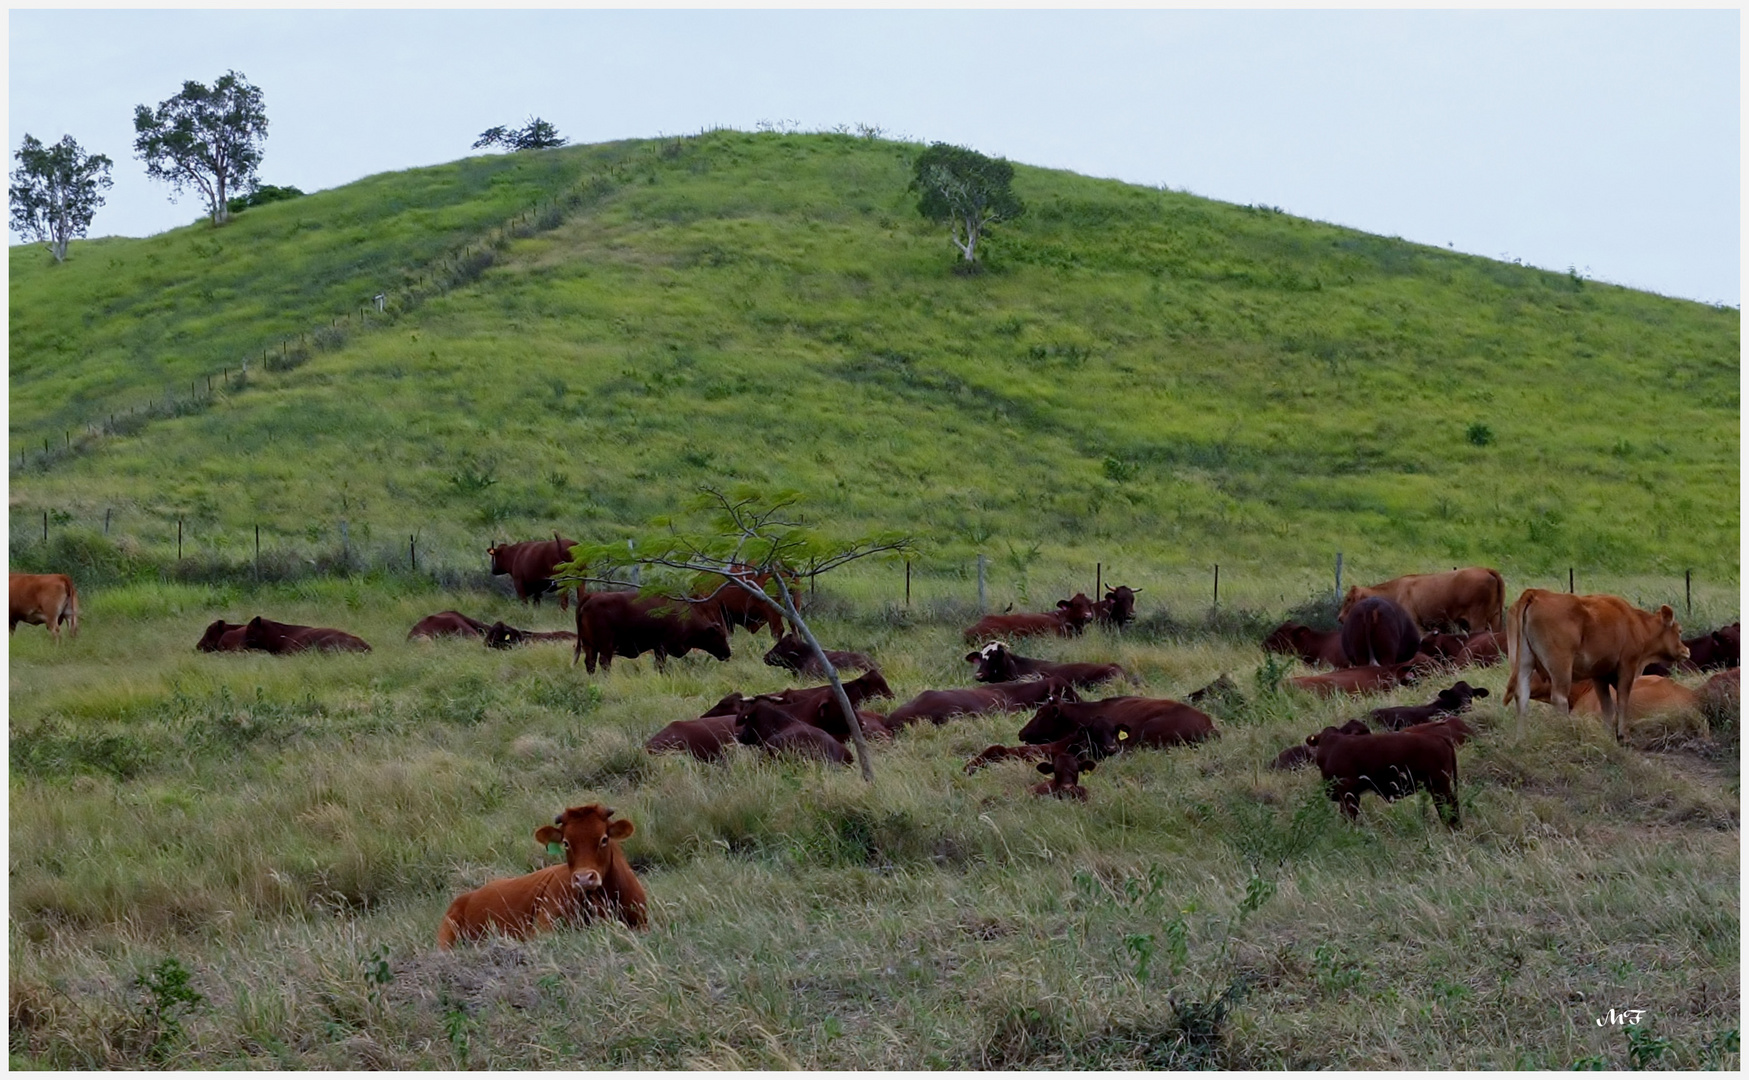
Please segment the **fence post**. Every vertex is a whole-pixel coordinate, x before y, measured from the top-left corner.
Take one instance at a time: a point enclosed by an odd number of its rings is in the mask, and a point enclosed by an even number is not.
[[[1094,595],[1096,599],[1100,597],[1102,593],[1102,562],[1096,562],[1096,586]]]
[[[1685,571],[1685,616],[1692,617],[1692,579],[1691,581],[1692,570],[1689,569]]]
[[[182,560],[183,521],[179,515],[177,522],[177,559],[179,565]]]
[[[343,550],[343,557],[342,561],[343,567],[349,567],[350,560],[348,527],[346,519],[340,519],[339,524]]]
[[[260,563],[260,531],[259,526],[257,523],[254,528],[255,534],[255,573],[257,580],[259,579]]]
[[[409,540],[410,566],[412,571],[416,573],[417,569],[416,544],[415,536],[410,533]]]
[[[1343,568],[1343,552],[1337,551],[1335,561],[1335,594],[1337,603],[1340,604],[1343,596],[1342,584]]]
[[[911,564],[908,559],[905,564],[905,604],[908,609],[911,603]]]
[[[110,530],[110,524],[112,508],[106,508],[104,522],[104,535],[107,536]]]
[[[977,586],[979,609],[981,614],[987,612],[988,608],[986,596],[986,556],[980,552],[977,556]]]
[[[43,522],[43,527],[42,531],[44,544],[46,547],[48,540],[48,513],[45,509],[42,516]]]
[[[1219,582],[1219,568],[1218,564],[1214,564],[1213,587],[1213,606],[1218,608]]]
[[[1570,566],[1569,571],[1569,594],[1575,593],[1574,582],[1574,570]]]

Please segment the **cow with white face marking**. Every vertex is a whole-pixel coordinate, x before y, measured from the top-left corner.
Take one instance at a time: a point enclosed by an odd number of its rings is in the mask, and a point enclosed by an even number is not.
[[[1076,663],[1060,663],[1024,657],[1012,652],[1005,643],[999,641],[989,643],[965,656],[966,662],[976,665],[975,679],[985,683],[1013,682],[1057,677],[1077,687],[1090,688],[1104,682],[1121,678],[1135,681],[1121,666],[1114,664]]]

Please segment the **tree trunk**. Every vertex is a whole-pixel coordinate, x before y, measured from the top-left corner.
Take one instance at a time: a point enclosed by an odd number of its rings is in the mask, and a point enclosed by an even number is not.
[[[827,658],[823,649],[797,611],[794,601],[783,580],[782,571],[778,570],[773,573],[786,615],[803,638],[824,670],[834,696],[846,720],[852,734],[864,780],[872,784],[874,779],[871,758],[861,725],[842,685],[836,669]]]

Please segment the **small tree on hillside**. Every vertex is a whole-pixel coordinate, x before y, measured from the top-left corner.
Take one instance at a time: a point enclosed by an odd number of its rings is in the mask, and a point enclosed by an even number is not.
[[[918,210],[930,221],[950,223],[953,241],[968,266],[975,263],[977,245],[986,227],[1020,217],[1026,211],[1023,202],[1012,192],[1013,164],[1002,158],[992,159],[974,150],[939,142],[932,145],[917,158],[911,189],[919,194]]]
[[[472,149],[481,149],[497,145],[512,151],[552,148],[566,145],[569,140],[560,136],[554,125],[537,117],[531,117],[528,124],[522,128],[493,127],[484,132],[472,145]]]
[[[153,110],[144,105],[135,106],[136,154],[145,164],[149,178],[168,181],[176,193],[192,187],[206,200],[214,226],[227,222],[230,212],[228,191],[239,188],[254,190],[268,125],[261,89],[249,84],[242,74],[230,70],[209,88],[196,81],[185,81],[182,91]]]
[[[637,565],[685,573],[723,575],[722,588],[736,588],[775,601],[821,665],[852,735],[864,779],[873,782],[872,764],[863,731],[835,668],[800,613],[795,595],[786,580],[826,573],[848,563],[872,556],[893,557],[911,550],[911,539],[890,532],[846,540],[825,537],[794,515],[800,496],[787,490],[768,497],[747,486],[728,492],[706,487],[691,507],[710,516],[704,529],[684,530],[671,519],[658,518],[650,535],[635,537],[631,549],[621,542],[574,547],[574,561],[554,569],[561,587],[589,582],[616,584],[605,577],[589,575],[591,568],[600,574]],[[682,587],[666,588],[655,579],[644,587],[645,593],[664,594],[678,602],[686,599]],[[762,590],[754,579],[769,576],[769,584]]]
[[[71,135],[48,147],[27,133],[14,157],[20,167],[10,172],[11,227],[28,241],[45,241],[58,264],[64,261],[70,239],[85,236],[96,210],[104,201],[100,191],[112,187],[110,159],[100,154],[86,155]]]

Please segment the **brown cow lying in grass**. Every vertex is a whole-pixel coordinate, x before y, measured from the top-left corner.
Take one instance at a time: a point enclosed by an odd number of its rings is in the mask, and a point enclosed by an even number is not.
[[[209,624],[202,637],[195,646],[197,651],[208,652],[231,651],[246,651],[244,641],[247,624],[231,624],[220,618]]]
[[[1122,678],[1135,682],[1120,665],[1082,662],[1054,662],[1020,656],[1014,653],[1002,642],[992,642],[965,656],[966,661],[975,665],[974,679],[983,683],[1003,683],[1039,678],[1059,678],[1079,688],[1091,688],[1103,682]]]
[[[551,824],[535,830],[535,840],[563,852],[566,862],[518,877],[497,879],[457,898],[449,907],[438,931],[438,947],[449,950],[457,940],[480,937],[495,931],[520,939],[552,929],[562,923],[617,917],[634,929],[646,925],[646,894],[618,844],[635,832],[629,819],[611,820],[614,811],[598,803],[564,810]]]
[[[1333,668],[1344,668],[1349,665],[1342,645],[1340,628],[1329,631],[1318,631],[1300,624],[1284,623],[1273,631],[1261,644],[1264,651],[1297,657],[1310,666],[1322,665]]]
[[[280,623],[257,616],[246,625],[243,640],[245,649],[262,651],[277,655],[291,654],[308,650],[366,652],[372,651],[370,645],[360,638],[342,630]]]
[[[553,631],[547,632],[527,631],[512,627],[500,620],[496,622],[485,631],[484,642],[488,648],[507,649],[527,644],[541,642],[558,642],[575,643],[576,633],[569,631]]]
[[[1078,783],[1081,773],[1093,771],[1096,767],[1093,761],[1081,759],[1075,752],[1065,750],[1054,754],[1051,759],[1039,763],[1036,769],[1051,779],[1033,786],[1030,790],[1035,796],[1052,796],[1086,802],[1088,797],[1086,789]]]
[[[766,665],[783,668],[792,672],[824,678],[826,673],[813,652],[798,635],[792,632],[783,635],[763,656]],[[867,671],[876,668],[875,663],[864,653],[848,651],[824,650],[827,661],[838,671],[853,670]]]
[[[1094,616],[1094,603],[1081,592],[1069,599],[1058,601],[1056,612],[988,615],[966,630],[964,636],[966,641],[973,644],[988,640],[1046,634],[1068,637],[1079,636]]]
[[[1289,677],[1288,683],[1294,687],[1326,698],[1340,692],[1354,695],[1383,692],[1398,685],[1413,684],[1420,676],[1423,669],[1417,660],[1390,666],[1371,666],[1342,669],[1317,675]]]
[[[407,640],[426,640],[449,636],[479,639],[487,630],[487,625],[452,609],[422,618],[409,632]]]
[[[1333,726],[1307,738],[1330,795],[1350,821],[1357,819],[1360,794],[1370,790],[1390,801],[1426,788],[1447,826],[1457,828],[1461,821],[1455,793],[1457,774],[1454,740],[1426,731],[1348,735]]]

